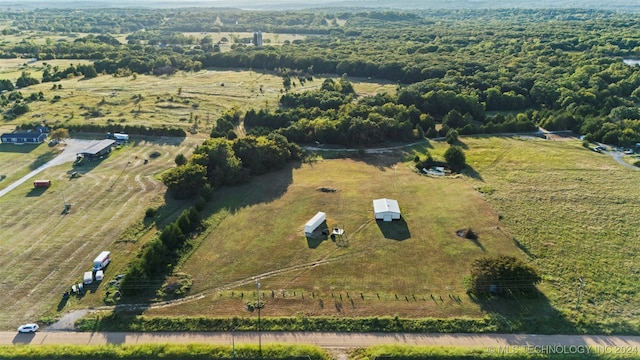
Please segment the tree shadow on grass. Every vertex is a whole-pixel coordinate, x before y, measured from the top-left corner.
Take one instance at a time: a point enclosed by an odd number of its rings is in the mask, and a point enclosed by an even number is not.
[[[380,229],[381,233],[383,234],[384,238],[393,240],[402,241],[411,238],[410,231],[407,224],[403,217],[399,218],[401,219],[386,222],[381,220],[376,220],[376,223]]]
[[[293,170],[301,166],[300,162],[291,162],[282,169],[274,172],[252,178],[249,183],[233,187],[222,187],[214,191],[212,198],[199,213],[201,219],[210,219],[214,214],[227,213],[233,214],[244,208],[257,204],[271,202],[283,196],[293,181]],[[136,320],[136,316],[143,314],[153,302],[163,299],[164,295],[159,294],[168,275],[170,275],[172,266],[168,266],[155,272],[152,278],[143,280],[140,284],[140,288],[133,289],[135,294],[127,293],[127,289],[122,289],[121,296],[116,302],[117,304],[112,315],[98,319],[89,330],[114,331],[124,331],[130,328]],[[165,206],[158,209],[156,215],[148,221],[156,221],[158,228],[163,228],[178,218],[182,212],[194,205],[196,199],[182,200],[173,199],[170,194],[165,193]],[[196,243],[187,245],[178,252],[190,253],[199,245]],[[167,264],[172,265],[178,262],[179,258],[177,252],[173,258],[167,259]]]
[[[468,150],[469,148],[467,144],[463,142],[459,137],[452,145],[458,146],[459,147],[465,150]]]
[[[467,164],[465,168],[461,171],[462,174],[477,180],[483,181],[484,183],[484,180],[480,174],[471,166]]]
[[[393,152],[370,154],[372,153],[353,153],[348,156],[351,160],[365,163],[366,164],[375,167],[381,171],[385,171],[394,170],[394,166],[396,166],[403,161],[405,156],[399,151],[391,151]]]
[[[509,295],[476,297],[472,294],[469,295],[472,301],[480,305],[482,311],[488,313],[497,326],[496,332],[515,333],[558,334],[574,334],[582,332],[568,318],[552,306],[549,300],[543,293],[536,289],[535,293],[526,296],[515,296]]]
[[[30,152],[34,150],[42,144],[25,144],[19,145],[4,143],[0,143],[0,153],[20,153],[25,154]]]
[[[34,170],[47,163],[53,159],[57,154],[58,153],[51,152],[47,152],[38,156],[38,158],[33,161],[29,166],[29,170]]]

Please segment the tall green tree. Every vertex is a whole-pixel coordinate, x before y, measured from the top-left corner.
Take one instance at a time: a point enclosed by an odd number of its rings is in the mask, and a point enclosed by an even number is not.
[[[455,145],[451,145],[445,152],[444,156],[446,161],[454,170],[459,171],[466,167],[466,157],[462,148]]]

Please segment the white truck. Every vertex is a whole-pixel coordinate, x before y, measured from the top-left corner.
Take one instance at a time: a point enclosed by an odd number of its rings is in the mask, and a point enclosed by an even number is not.
[[[93,281],[93,273],[92,271],[88,271],[84,273],[83,282],[83,284],[88,285],[92,283]]]
[[[111,259],[111,255],[110,251],[103,251],[94,259],[93,264],[93,271],[95,272],[101,270],[102,270],[110,263]]]

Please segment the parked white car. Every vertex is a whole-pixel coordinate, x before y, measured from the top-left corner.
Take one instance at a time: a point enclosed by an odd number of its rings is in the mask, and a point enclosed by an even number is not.
[[[18,328],[18,332],[23,333],[32,333],[36,332],[39,328],[39,326],[38,325],[34,323],[35,324],[27,324],[23,325]]]

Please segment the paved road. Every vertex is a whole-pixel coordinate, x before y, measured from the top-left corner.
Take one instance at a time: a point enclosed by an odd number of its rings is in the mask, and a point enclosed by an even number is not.
[[[258,344],[258,336],[262,344],[276,343],[293,344],[312,344],[325,348],[344,349],[387,344],[408,345],[457,346],[487,348],[501,346],[541,347],[546,346],[581,346],[595,349],[608,347],[612,349],[633,348],[640,349],[640,336],[605,336],[506,334],[418,334],[396,333],[346,333],[324,332],[264,332],[259,335],[257,332],[202,332],[186,333],[182,332],[152,333],[127,333],[123,332],[103,333],[89,333],[58,331],[42,331],[35,334],[19,334],[15,332],[0,332],[0,345],[23,344],[52,344],[89,345],[112,344],[181,343],[204,343],[228,345],[234,344]]]

